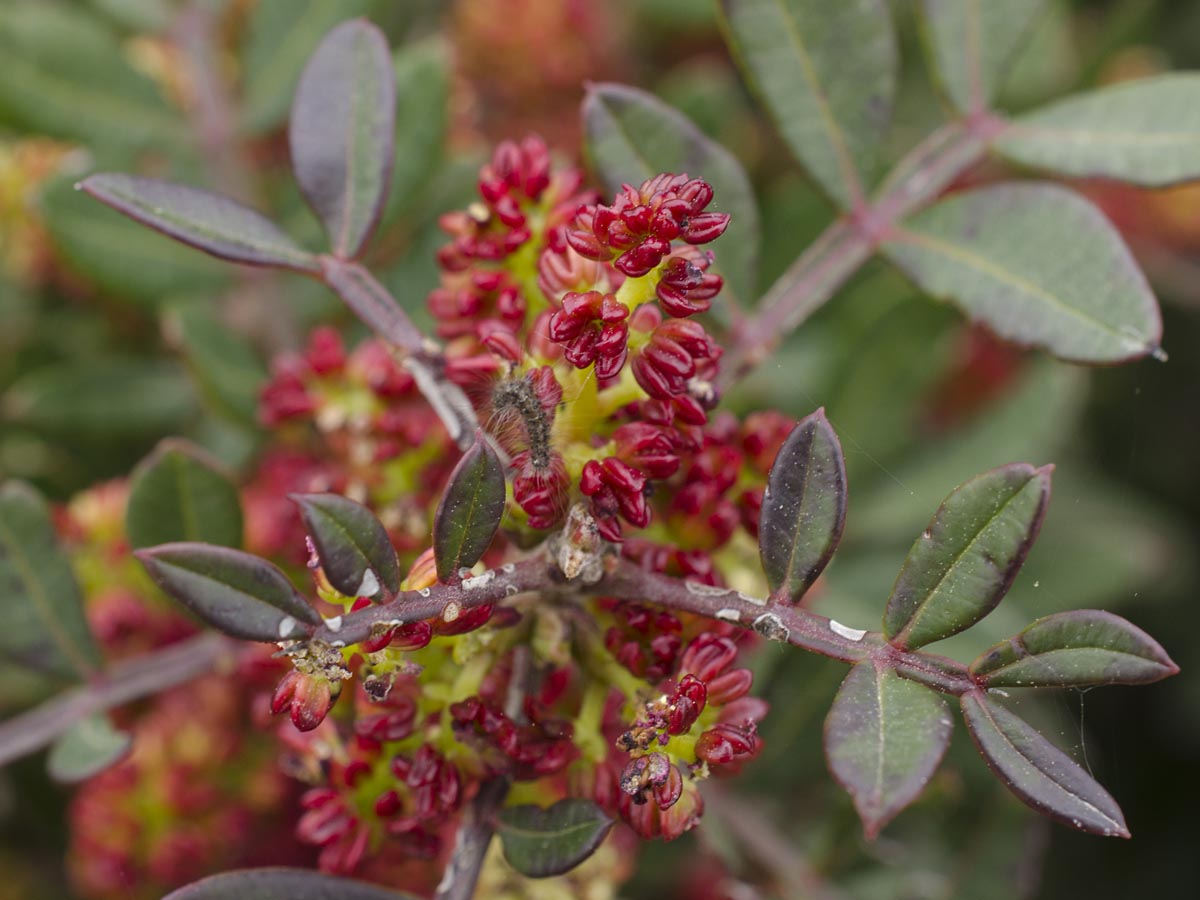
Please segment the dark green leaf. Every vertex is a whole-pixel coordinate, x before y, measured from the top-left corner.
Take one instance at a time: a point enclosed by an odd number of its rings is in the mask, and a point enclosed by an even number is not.
[[[538,878],[561,874],[577,866],[596,850],[614,823],[596,804],[589,800],[573,798],[560,801],[547,808],[528,805],[506,808],[500,812],[498,830],[506,860],[519,872],[527,877]]]
[[[3,397],[2,412],[12,420],[39,431],[109,441],[127,437],[155,436],[178,430],[195,409],[195,399],[185,375],[177,366],[153,360],[116,360],[70,362],[33,371],[15,383]]]
[[[286,115],[300,74],[306,62],[322,38],[340,22],[366,14],[379,3],[374,0],[259,0],[254,6],[249,18],[242,68],[245,99],[242,114],[242,128],[253,135],[261,134],[282,123]]]
[[[1163,186],[1200,177],[1200,73],[1175,73],[1136,81],[1124,82],[1065,99],[1017,118],[997,136],[993,145],[1000,154],[1016,162],[1070,176],[1111,178],[1149,187]]]
[[[83,612],[82,599],[68,559],[59,546],[47,504],[33,488],[23,483],[9,481],[0,486],[0,609],[5,627],[0,628],[0,655],[35,669],[66,678],[87,678],[100,667],[100,657]]]
[[[869,660],[853,666],[839,690],[825,723],[824,742],[827,760],[834,777],[851,794],[868,839],[874,839],[884,826],[919,795],[936,770],[950,740],[952,721],[943,699],[929,689]]]
[[[430,179],[440,164],[447,131],[450,84],[449,48],[442,39],[434,37],[397,50],[394,59],[396,86],[396,128],[392,183],[383,219],[386,223],[410,208],[418,196],[428,189]]]
[[[4,58],[5,76],[0,82],[0,119],[29,131],[83,142],[102,148],[133,149],[152,145],[158,150],[180,148],[187,130],[179,115],[167,105],[155,83],[133,69],[115,33],[86,10],[38,0],[6,3],[0,21],[0,58]]]
[[[1023,464],[1012,464],[984,473],[958,487],[946,498],[921,536],[914,543],[895,582],[883,619],[884,633],[895,646],[915,648],[965,630],[995,608],[1009,588],[1037,534],[1049,499],[1051,466],[1039,469]]]
[[[763,499],[759,527],[760,556],[773,596],[797,603],[827,564],[838,544],[845,523],[846,485],[843,454],[836,434],[825,417],[824,409],[819,409],[797,424],[780,449],[770,471]]]
[[[259,557],[233,549],[194,543],[171,543],[139,551],[135,554],[142,562],[157,585],[210,625],[228,635],[245,640],[274,642],[291,637],[299,637],[303,632],[295,620],[315,626],[322,624],[321,617],[278,568]]]
[[[132,735],[115,729],[105,714],[100,713],[89,716],[77,722],[57,740],[51,749],[47,761],[47,768],[52,778],[61,783],[75,783],[89,778],[121,760],[130,750],[132,743]]]
[[[256,427],[260,391],[267,378],[266,368],[257,352],[249,341],[231,329],[214,312],[207,301],[195,303],[181,303],[168,310],[163,316],[163,330],[165,338],[182,357],[206,407],[222,418],[246,427]]]
[[[1065,360],[1097,363],[1126,361],[1157,351],[1162,333],[1158,306],[1138,266],[1117,232],[1099,210],[1074,192],[1053,185],[1009,183],[954,194],[895,229],[882,251],[928,293],[949,300],[1005,339],[1041,347]]]
[[[1145,684],[1176,674],[1179,670],[1160,645],[1145,632],[1118,616],[1101,610],[1077,610],[1048,616],[1034,622],[1019,634],[994,646],[971,664],[970,671],[991,687],[1052,686],[1079,687],[1102,684]]]
[[[378,886],[322,874],[311,870],[276,868],[228,872],[208,877],[170,893],[162,900],[413,900],[412,895],[397,892]]]
[[[323,39],[301,73],[293,102],[289,128],[289,142],[294,173],[304,195],[323,222],[335,256],[354,259],[371,236],[386,198],[394,154],[395,112],[395,78],[387,40],[379,29],[361,18],[340,24]]]
[[[961,697],[962,712],[973,742],[997,777],[1022,801],[1037,811],[1078,830],[1105,836],[1130,837],[1120,809],[1114,799],[1083,769],[1018,716],[981,693],[968,693]]]
[[[191,293],[208,296],[219,293],[229,280],[229,268],[125,217],[75,190],[73,179],[61,178],[49,185],[42,194],[41,203],[47,229],[56,249],[67,264],[115,298],[133,300],[142,304],[157,304],[163,297]]]
[[[816,182],[842,209],[851,209],[864,199],[863,179],[873,167],[875,155],[889,125],[896,84],[897,52],[889,14],[883,0],[844,0],[833,4],[823,0],[721,0],[722,22],[729,45],[747,79],[762,100],[792,152]]]
[[[306,527],[315,545],[324,573],[333,587],[346,596],[377,598],[387,592],[394,595],[399,588],[401,573],[397,556],[386,529],[368,508],[348,498],[334,494],[292,494],[290,498],[300,506]]]
[[[957,111],[964,114],[986,109],[997,93],[1009,65],[1045,4],[1045,0],[921,0],[924,47],[943,93]]]
[[[233,547],[241,546],[243,517],[237,488],[215,461],[199,448],[179,439],[166,439],[152,452],[133,473],[126,510],[126,532],[133,547],[140,548],[171,542],[201,542]]]
[[[461,568],[469,568],[479,560],[490,544],[502,518],[506,496],[504,471],[499,459],[481,432],[477,432],[475,443],[463,456],[452,473],[435,515],[433,534],[433,544],[439,580],[447,581]]]
[[[80,184],[80,188],[99,200],[129,217],[182,242],[219,258],[251,265],[278,267],[311,274],[321,271],[316,257],[301,248],[272,222],[261,214],[224,196],[176,183],[113,173],[91,175]]]
[[[751,184],[740,162],[726,149],[709,138],[684,115],[649,93],[617,84],[590,85],[582,107],[586,153],[608,192],[615,193],[623,183],[638,184],[662,172],[683,173],[709,181],[714,190],[712,209],[730,214],[730,228],[711,245],[716,254],[716,263],[734,296],[744,301],[754,301],[759,250],[761,242],[759,216]]]

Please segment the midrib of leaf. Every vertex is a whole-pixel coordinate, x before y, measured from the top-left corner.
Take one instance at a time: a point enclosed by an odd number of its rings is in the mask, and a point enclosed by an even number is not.
[[[6,552],[34,601],[35,608],[55,644],[84,680],[95,673],[95,667],[80,651],[71,638],[61,627],[53,612],[52,603],[43,586],[36,577],[34,566],[22,552],[16,535],[0,517],[0,541],[7,546]]]
[[[1159,147],[1165,145],[1184,145],[1193,144],[1200,147],[1200,136],[1195,132],[1178,132],[1156,131],[1136,132],[1120,130],[1107,130],[1096,128],[1015,123],[1007,127],[998,139],[1001,146],[1006,139],[1017,137],[1046,137],[1082,143],[1122,144],[1133,146]]]
[[[282,256],[309,270],[313,269],[311,256],[286,245],[266,243],[214,229],[199,222],[173,213],[164,207],[151,204],[137,196],[109,188],[112,194],[154,218],[158,218],[201,236],[270,255]]]
[[[983,524],[972,536],[970,540],[961,551],[954,555],[949,565],[933,586],[925,595],[902,630],[892,640],[893,644],[897,641],[903,642],[922,616],[928,609],[929,605],[942,588],[946,580],[981,538],[983,534],[1007,509],[1037,475],[1032,478],[1015,491]]]
[[[339,255],[346,256],[356,207],[358,199],[357,180],[361,159],[360,154],[365,152],[370,142],[369,129],[370,120],[362,116],[364,101],[369,101],[364,90],[368,83],[374,84],[372,66],[364,66],[364,57],[367,62],[371,62],[371,53],[360,56],[363,35],[356,34],[353,49],[354,75],[352,79],[350,107],[351,125],[346,136],[346,179],[344,190],[341,228],[336,243],[336,249]]]
[[[462,560],[462,551],[467,539],[468,528],[474,518],[474,514],[478,505],[478,499],[482,489],[482,478],[471,493],[467,514],[458,530],[459,534],[458,546],[453,554],[456,564],[460,564]],[[481,453],[480,462],[484,461]]]
[[[1024,760],[1064,795],[1073,799],[1094,812],[1102,819],[1110,823],[1117,832],[1122,830],[1120,823],[1116,821],[1089,801],[1073,793],[1060,783],[1048,772],[1041,768],[1034,759],[1022,752],[1012,741],[1000,726],[983,698],[977,698],[978,706],[1004,744],[1009,748],[1019,757]]]
[[[572,824],[549,832],[542,830],[534,830],[520,826],[510,825],[507,821],[503,825],[503,830],[513,835],[531,839],[543,840],[549,837],[562,838],[572,836],[579,832],[589,831],[603,825],[605,820],[598,820]]]
[[[872,672],[874,680],[877,698],[876,702],[878,719],[877,753],[875,783],[872,793],[872,802],[877,812],[882,803],[884,774],[884,764],[886,748],[885,708],[883,696],[883,677],[879,669],[871,661]]]
[[[983,65],[980,28],[980,0],[965,0],[966,6],[964,17],[966,55],[968,71],[970,106],[972,111],[984,109],[985,105],[983,81]]]
[[[990,261],[985,257],[952,243],[923,233],[897,227],[893,231],[894,242],[914,244],[941,254],[965,266],[977,269],[982,273],[1017,289],[1126,342],[1132,340],[1133,336],[1079,309],[1038,285]]]
[[[1023,663],[1027,663],[1031,660],[1047,664],[1049,658],[1061,654],[1071,654],[1082,651],[1098,651],[1115,656],[1126,657],[1140,662],[1153,664],[1162,668],[1162,664],[1155,660],[1126,650],[1118,650],[1090,645],[1071,647],[1062,647],[1038,653],[1028,653],[1001,667],[980,674],[981,678],[990,679],[994,676],[1007,671]]]
[[[791,532],[790,548],[787,560],[787,570],[784,574],[784,578],[779,590],[790,594],[793,580],[793,569],[795,560],[800,548],[801,534],[799,516],[798,514]],[[809,480],[809,466],[805,465],[803,472],[799,500],[796,505],[797,514],[802,510],[807,495]],[[809,464],[812,460],[812,450],[815,444],[816,433],[810,443],[810,451],[807,455]]]
[[[187,540],[200,540],[199,523],[192,499],[188,491],[189,479],[187,468],[187,460],[181,455],[177,455],[173,469],[175,470],[177,486],[180,494],[180,507],[181,517]]]
[[[232,594],[249,599],[261,605],[267,606],[284,615],[284,611],[271,602],[258,596],[249,593],[233,586],[226,582],[219,579],[179,564],[166,562],[162,560],[155,561],[160,566],[177,570],[217,585]]]
[[[774,0],[786,24],[788,33],[797,53],[803,76],[814,96],[820,118],[836,160],[852,203],[857,204],[862,201],[862,192],[857,173],[842,134],[830,111],[826,97],[819,83],[808,51],[795,21],[788,11],[785,0]]]

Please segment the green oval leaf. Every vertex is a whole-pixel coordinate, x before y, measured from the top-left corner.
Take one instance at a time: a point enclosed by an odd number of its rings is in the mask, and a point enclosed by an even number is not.
[[[1052,466],[1037,469],[1025,464],[1011,464],[984,473],[959,486],[946,498],[921,536],[914,542],[896,580],[883,617],[884,635],[897,647],[916,648],[964,630],[987,615],[1007,593],[1041,525],[1049,495]]]
[[[157,585],[208,624],[228,635],[245,640],[271,642],[303,635],[295,620],[315,626],[322,625],[322,618],[279,569],[265,560],[241,551],[199,543],[172,543],[135,552]]]
[[[992,143],[996,151],[1012,161],[1070,176],[1111,178],[1149,187],[1164,186],[1200,177],[1200,73],[1176,73],[1134,81],[1124,82],[1061,100],[1015,119]]]
[[[828,563],[841,537],[845,522],[846,500],[846,482],[843,453],[836,434],[826,418],[822,407],[799,422],[781,447],[769,473],[761,510],[759,528],[760,557],[774,598],[797,603]]]
[[[1069,757],[1053,745],[1021,718],[981,693],[967,693],[960,698],[962,713],[973,742],[993,772],[1016,796],[1033,809],[1075,829],[1105,836],[1130,837],[1120,808],[1108,792]]]
[[[952,720],[943,699],[929,689],[869,660],[854,665],[839,689],[824,725],[824,751],[833,776],[851,795],[868,839],[874,839],[885,825],[919,795],[940,764],[952,733]]]
[[[69,784],[85,780],[118,762],[127,755],[132,745],[132,736],[113,727],[106,715],[101,713],[89,716],[76,723],[56,741],[50,751],[47,761],[47,768],[51,777],[57,781]]]
[[[290,498],[299,506],[307,529],[319,556],[322,568],[333,587],[346,596],[382,597],[385,591],[392,595],[398,591],[401,578],[399,561],[386,529],[368,508],[348,498],[334,494],[291,494]]]
[[[925,50],[942,92],[957,111],[964,114],[985,109],[996,95],[1014,55],[1023,45],[1039,13],[1045,5],[1045,0],[922,0],[920,6]]]
[[[662,172],[683,173],[709,181],[714,190],[712,209],[730,214],[730,229],[710,245],[716,255],[716,265],[734,296],[746,302],[756,299],[757,266],[761,241],[759,213],[750,182],[740,162],[728,150],[708,137],[688,117],[649,93],[623,85],[603,83],[589,86],[582,108],[586,154],[608,192],[617,192],[623,183],[638,184]]]
[[[329,32],[309,59],[297,84],[289,126],[289,141],[294,174],[307,201],[322,220],[336,256],[350,260],[360,253],[373,231],[385,202],[392,165],[395,124],[395,76],[386,38],[378,28],[362,19],[345,22]]]
[[[166,439],[133,472],[125,518],[127,535],[133,547],[140,548],[171,542],[190,541],[237,547],[242,543],[242,512],[237,488],[216,462],[198,447],[180,439]]]
[[[593,801],[577,798],[561,800],[547,808],[528,805],[506,808],[500,812],[498,830],[506,860],[519,872],[527,877],[538,878],[562,874],[580,864],[596,850],[614,823]]]
[[[4,625],[0,630],[0,654],[25,666],[60,677],[85,679],[100,669],[100,656],[83,611],[82,598],[68,559],[60,548],[47,504],[33,488],[23,482],[9,481],[0,486],[0,604]]]
[[[412,900],[413,895],[394,891],[375,885],[335,877],[304,869],[266,868],[222,873],[211,876],[171,892],[162,900]]]
[[[472,567],[488,548],[499,526],[505,506],[506,488],[503,467],[495,452],[484,438],[482,432],[477,431],[475,443],[463,456],[452,473],[435,515],[433,534],[433,546],[439,580],[448,581],[459,569]]]
[[[855,207],[864,197],[863,177],[873,169],[876,152],[889,125],[896,86],[897,50],[887,6],[880,0],[843,0],[834,4],[823,0],[721,0],[722,24],[726,39],[746,78],[767,109],[788,146],[813,179],[843,210]]]
[[[1074,192],[1054,185],[1009,183],[954,194],[894,229],[881,248],[923,291],[950,301],[1005,339],[1044,348],[1063,360],[1110,364],[1157,352],[1162,333],[1158,306],[1139,267],[1116,231],[1099,210]]]
[[[188,130],[181,116],[164,100],[163,93],[152,80],[132,67],[118,35],[79,4],[46,3],[41,0],[5,3],[0,23],[0,57],[4,58],[5,76],[0,82],[0,121],[26,131],[79,141],[98,149],[124,151],[146,147],[179,151],[184,145]]]
[[[320,274],[320,266],[316,257],[304,250],[272,222],[261,214],[227,197],[177,183],[114,173],[102,173],[88,177],[79,185],[80,189],[123,214],[179,241],[222,259],[251,265],[283,268],[310,274]]]
[[[1051,615],[1037,620],[1017,635],[996,645],[978,657],[970,666],[970,672],[991,687],[1056,686],[1078,687],[1103,684],[1146,684],[1177,674],[1179,669],[1156,640],[1121,617],[1101,610],[1075,610]]]
[[[120,439],[154,437],[180,429],[195,410],[195,399],[185,374],[175,363],[151,359],[102,359],[65,362],[32,371],[13,384],[3,397],[3,415],[40,432],[109,444]]]

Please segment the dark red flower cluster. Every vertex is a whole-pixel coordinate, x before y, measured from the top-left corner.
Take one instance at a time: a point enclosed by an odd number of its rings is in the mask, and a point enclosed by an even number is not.
[[[531,780],[562,771],[577,755],[570,723],[563,721],[536,721],[523,725],[516,724],[500,709],[477,696],[450,706],[454,732],[460,742],[484,749],[486,762],[493,773],[507,772],[520,779]],[[500,753],[487,753],[490,749]]]
[[[685,175],[662,174],[646,181],[638,189],[626,184],[611,206],[589,205],[580,210],[566,234],[566,240],[575,251],[586,258],[603,261],[613,260],[616,268],[627,276],[637,278],[651,273],[671,251],[671,242],[679,238],[692,246],[707,243],[722,235],[729,223],[728,214],[703,212],[713,199],[712,186],[699,179],[690,179]]]

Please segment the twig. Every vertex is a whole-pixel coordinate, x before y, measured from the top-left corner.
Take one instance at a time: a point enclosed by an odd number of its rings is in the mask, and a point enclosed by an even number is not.
[[[220,635],[208,633],[114,666],[90,683],[63,693],[33,709],[0,724],[0,766],[49,744],[79,721],[91,715],[187,682],[215,668],[222,657],[232,657],[237,651],[237,644]]]
[[[435,894],[435,900],[469,900],[473,897],[485,856],[494,832],[494,820],[509,790],[509,778],[497,777],[484,783],[468,808],[457,833],[454,850]]]
[[[872,255],[896,222],[924,205],[982,159],[991,140],[1000,132],[1005,123],[991,114],[981,113],[965,121],[949,123],[926,139],[900,161],[885,180],[873,201],[838,219],[785,271],[766,293],[755,314],[737,329],[735,340],[726,355],[720,383],[726,388],[768,357],[781,338],[801,324],[835,294]]]

